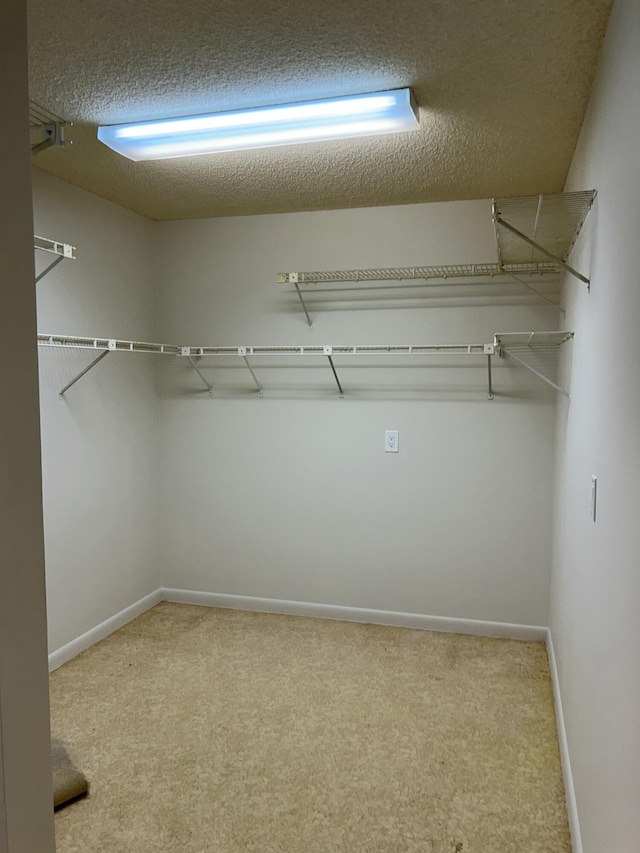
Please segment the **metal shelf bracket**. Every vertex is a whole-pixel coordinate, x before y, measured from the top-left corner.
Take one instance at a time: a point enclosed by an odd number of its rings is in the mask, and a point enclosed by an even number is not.
[[[198,375],[206,387],[208,391],[209,396],[213,397],[213,386],[208,382],[199,368],[196,364],[191,354],[191,347],[182,347],[182,355],[186,356],[191,366],[195,371]]]
[[[312,322],[299,286],[299,272],[289,272],[287,273],[278,274],[277,279],[277,283],[289,283],[294,284],[297,295],[299,299],[307,321],[308,326],[312,327]]]
[[[248,360],[247,353],[247,346],[239,346],[238,349],[238,356],[242,357],[244,361],[246,366],[250,372],[253,379],[257,387],[259,397],[263,397],[263,389],[253,369]]]
[[[498,215],[495,215],[494,220],[495,224],[505,228],[518,238],[547,257],[553,262],[559,265],[572,275],[588,285],[590,284],[590,280],[572,267],[561,258],[555,255],[517,229]]]
[[[59,393],[59,399],[63,400],[65,392],[68,390],[94,367],[112,351],[115,347],[110,347],[108,349],[102,352],[85,368],[68,383]]]
[[[492,363],[491,359],[495,352],[495,345],[491,344],[484,344],[484,353],[487,357],[488,386],[488,400],[492,401],[494,397],[492,382]]]
[[[43,151],[51,147],[61,147],[72,144],[69,140],[65,140],[64,133],[66,122],[60,121],[55,121],[40,125],[41,141],[31,146],[31,157],[34,158]]]
[[[334,377],[339,391],[340,398],[344,398],[344,392],[339,379],[333,360],[333,347],[330,345],[323,345],[323,354],[327,356]]]

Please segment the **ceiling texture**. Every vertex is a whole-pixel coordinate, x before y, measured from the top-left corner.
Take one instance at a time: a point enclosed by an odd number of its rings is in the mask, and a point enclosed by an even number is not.
[[[612,0],[304,0],[28,0],[30,43],[30,98],[75,125],[66,132],[74,145],[46,150],[33,161],[36,167],[155,220],[226,216],[561,192],[582,123]],[[97,141],[95,126],[285,103],[405,87],[411,87],[419,104],[420,130],[402,134],[136,163],[119,156]]]

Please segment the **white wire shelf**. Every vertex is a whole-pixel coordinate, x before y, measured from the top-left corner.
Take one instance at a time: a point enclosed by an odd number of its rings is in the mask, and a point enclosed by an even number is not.
[[[123,352],[152,353],[172,355],[179,355],[182,348],[178,346],[145,342],[138,342],[104,338],[38,334],[37,341],[39,346],[94,350],[112,352]]]
[[[345,395],[338,372],[339,367],[346,366],[343,360],[357,366],[358,357],[403,357],[412,361],[416,357],[448,356],[452,357],[469,356],[486,358],[489,399],[493,399],[492,370],[492,357],[506,354],[549,385],[567,396],[567,392],[542,371],[527,363],[516,351],[526,350],[530,352],[556,350],[573,336],[573,331],[553,332],[497,333],[491,343],[348,345],[287,345],[191,346],[118,340],[107,338],[41,334],[36,337],[40,347],[77,349],[98,352],[97,356],[59,392],[61,400],[66,391],[103,359],[112,352],[169,355],[186,359],[202,381],[209,394],[213,396],[213,388],[196,362],[211,357],[240,357],[251,375],[259,395],[263,396],[263,387],[249,359],[269,357],[283,358],[287,360],[312,357],[326,360],[331,370],[341,398]],[[340,365],[334,360],[340,358]]]
[[[47,238],[34,235],[34,249],[46,252],[55,256],[54,260],[45,267],[36,277],[35,281],[38,282],[43,278],[65,259],[76,260],[75,247],[69,244]]]
[[[566,331],[534,332],[502,333],[496,334],[494,339],[496,348],[500,353],[514,361],[566,397],[570,398],[569,392],[558,383],[559,350],[561,346],[573,338],[574,333]]]
[[[374,282],[389,282],[390,286],[402,286],[409,282],[422,282],[424,285],[517,282],[554,307],[561,307],[533,285],[536,280],[549,282],[558,281],[563,271],[567,271],[589,285],[589,279],[571,267],[566,261],[596,195],[596,190],[492,200],[492,215],[496,239],[497,263],[471,263],[448,265],[422,265],[406,267],[349,269],[324,271],[296,271],[277,273],[276,283],[294,285],[309,327],[312,322],[303,292],[311,290],[307,286],[328,284],[354,288],[373,287]]]
[[[34,247],[35,249],[47,252],[69,259],[76,259],[75,251],[76,247],[66,243],[59,241],[34,235]]]
[[[277,356],[281,357],[296,356],[357,356],[380,355],[384,356],[439,355],[486,355],[488,346],[493,354],[494,344],[467,344],[365,345],[323,345],[281,346],[199,347],[182,347],[179,355],[201,358],[211,356],[233,355],[242,356]]]
[[[426,283],[437,283],[446,282],[452,284],[464,279],[491,280],[510,278],[512,274],[535,276],[558,276],[557,264],[546,262],[505,264],[501,267],[496,263],[441,265],[429,265],[406,267],[353,269],[349,270],[285,272],[277,274],[277,284],[301,284],[305,285],[323,283],[364,284],[371,282],[385,281],[398,284],[407,281],[422,281]]]
[[[589,279],[569,266],[566,262],[596,196],[595,189],[575,192],[512,198],[493,198],[492,210],[499,267],[504,267],[512,264],[551,261],[589,285]]]
[[[497,333],[494,339],[496,346],[503,348],[533,348],[538,349],[551,347],[555,348],[560,346],[573,338],[574,333],[566,331],[535,331],[530,332],[504,333]]]

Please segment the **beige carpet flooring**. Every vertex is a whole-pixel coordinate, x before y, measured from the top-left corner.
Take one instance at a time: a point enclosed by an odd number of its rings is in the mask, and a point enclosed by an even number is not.
[[[51,677],[52,735],[64,741],[72,757],[90,780],[90,795],[56,814],[58,853],[214,853],[330,853],[337,850],[358,853],[569,853],[570,848],[547,658],[544,645],[313,619],[213,609],[162,603],[57,671]]]

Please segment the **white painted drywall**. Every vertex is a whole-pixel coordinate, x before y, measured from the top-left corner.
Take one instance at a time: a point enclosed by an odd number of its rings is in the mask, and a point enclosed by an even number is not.
[[[0,847],[0,853],[51,853],[55,848],[52,811],[52,790],[46,645],[46,627],[36,348],[35,343],[35,305],[29,167],[26,7],[22,0],[11,0],[3,5],[0,33],[0,111],[7,129],[0,137],[0,233],[3,243],[0,259],[0,315],[3,319],[0,361]]]
[[[567,189],[597,188],[598,198],[573,257],[577,266],[591,271],[591,295],[578,283],[567,281],[567,319],[576,332],[572,361],[566,365],[573,395],[571,405],[559,404],[556,519],[554,544],[551,626],[558,663],[563,706],[581,828],[584,853],[625,852],[640,849],[640,627],[638,612],[640,600],[640,524],[640,386],[638,376],[640,361],[640,286],[640,152],[640,7],[636,0],[616,0],[588,111],[568,182]],[[591,475],[598,477],[597,521],[590,516]]]
[[[52,652],[160,587],[156,545],[159,523],[157,514],[158,414],[153,355],[110,354],[58,400],[58,392],[96,356],[93,352],[40,348],[40,366],[45,540],[49,626],[49,647]],[[40,333],[101,336],[131,340],[155,340],[155,323],[153,222],[34,169],[34,212],[36,233],[77,246],[77,261],[65,261],[38,283],[38,329]],[[37,252],[38,269],[51,257]]]
[[[495,368],[496,400],[487,402],[485,361],[468,370],[445,365],[407,376],[395,368],[340,369],[347,397],[339,400],[328,364],[285,373],[256,368],[267,388],[280,385],[280,393],[256,398],[249,373],[237,357],[230,379],[201,362],[218,395],[210,399],[197,376],[183,360],[163,364],[161,412],[163,475],[163,583],[166,587],[546,626],[548,615],[554,414],[555,394],[519,368],[499,363]],[[489,201],[484,201],[165,223],[158,225],[162,339],[180,344],[360,344],[490,342],[495,331],[557,328],[558,310],[515,295],[507,306],[496,299],[473,299],[461,304],[449,294],[426,301],[331,304],[313,308],[314,326],[309,331],[294,292],[275,283],[278,271],[400,266],[496,260]],[[384,430],[399,429],[400,453],[383,453]],[[229,382],[247,389],[242,399],[219,398],[219,388]]]

